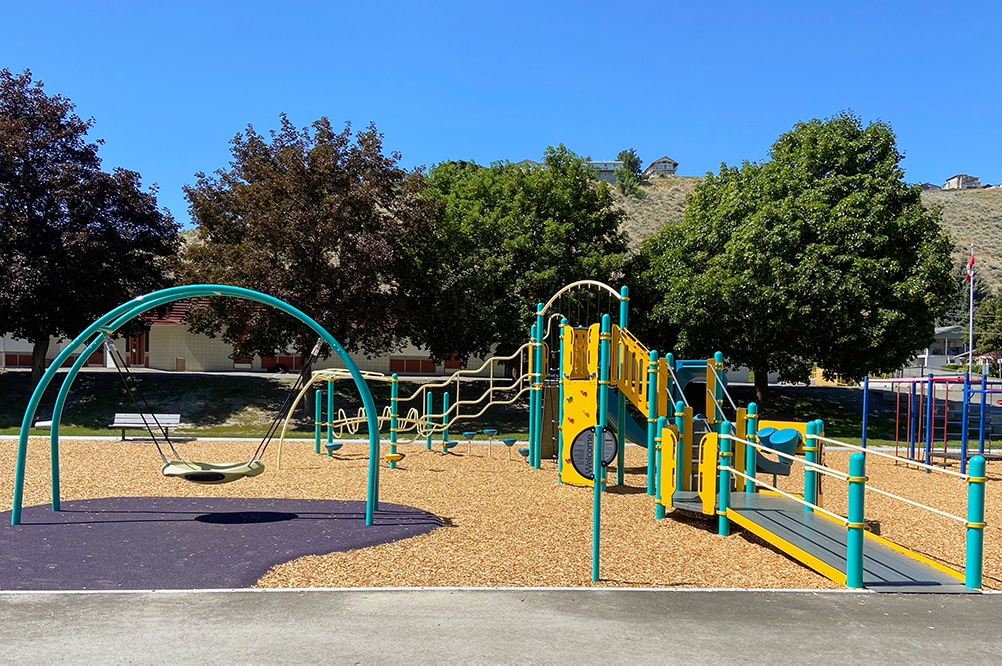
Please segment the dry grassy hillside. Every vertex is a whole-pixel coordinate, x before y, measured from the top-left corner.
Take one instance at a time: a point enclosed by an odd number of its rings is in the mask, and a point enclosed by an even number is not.
[[[971,242],[975,243],[976,266],[984,279],[996,289],[1002,284],[1002,188],[972,190],[945,190],[924,192],[922,196],[923,203],[928,207],[941,206],[943,224],[950,233],[955,245],[954,259],[959,264],[966,262]]]
[[[922,201],[928,207],[941,207],[943,224],[950,234],[955,244],[954,258],[959,270],[968,255],[970,243],[975,242],[977,267],[988,283],[996,288],[1002,285],[1002,189],[948,190],[923,192]],[[627,212],[624,228],[630,237],[630,248],[636,251],[644,239],[665,224],[680,221],[684,214],[686,196],[702,178],[696,177],[679,176],[653,179],[642,187],[644,195],[625,197],[614,191],[616,205]]]

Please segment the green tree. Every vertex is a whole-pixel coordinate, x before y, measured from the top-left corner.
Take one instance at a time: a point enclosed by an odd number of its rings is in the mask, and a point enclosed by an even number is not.
[[[578,279],[617,280],[624,260],[625,240],[618,228],[624,213],[613,208],[609,188],[595,177],[584,160],[561,145],[546,150],[541,167],[499,162],[488,167],[462,162],[440,163],[429,172],[426,198],[437,205],[435,230],[413,249],[414,262],[423,275],[412,295],[415,301],[412,340],[428,349],[437,360],[511,352],[526,341],[537,301],[545,301],[563,286]]]
[[[0,258],[0,330],[32,343],[32,385],[41,377],[50,340],[76,335],[100,315],[135,296],[171,285],[171,265],[179,248],[178,228],[170,214],[157,208],[155,190],[143,191],[139,173],[119,168],[110,173],[102,171],[97,147],[102,141],[88,142],[86,136],[94,122],[73,114],[74,105],[62,95],[46,95],[41,81],[33,83],[30,70],[16,76],[7,69],[0,70],[0,236],[3,248]]]
[[[283,114],[280,128],[265,139],[250,126],[231,141],[231,166],[212,175],[197,173],[197,184],[184,189],[198,228],[198,238],[184,252],[183,275],[186,282],[220,282],[258,290],[284,300],[309,314],[334,335],[349,352],[382,353],[399,345],[406,308],[398,292],[414,274],[404,250],[426,233],[428,205],[418,197],[422,186],[421,172],[399,168],[399,153],[383,154],[382,136],[371,123],[366,130],[352,134],[350,123],[336,133],[325,117],[299,130]],[[233,299],[213,299],[209,306],[191,314],[191,329],[211,335],[221,334],[239,356],[270,355],[291,345],[304,355],[312,348],[316,337],[307,327],[280,312]]]
[[[631,148],[621,151],[617,156],[617,161],[623,162],[623,166],[615,170],[615,174],[616,184],[621,193],[625,195],[633,195],[638,196],[642,194],[639,186],[642,179],[642,162],[635,149]]]
[[[975,355],[990,355],[996,358],[1002,357],[1002,294],[996,293],[983,301],[975,310],[974,330],[975,334]]]
[[[633,301],[650,315],[642,324],[662,349],[678,343],[684,356],[704,356],[719,348],[731,362],[753,368],[759,401],[767,400],[767,372],[778,371],[786,379],[803,380],[815,363],[827,374],[855,381],[868,373],[893,371],[932,340],[934,321],[944,312],[954,288],[951,245],[935,214],[922,207],[919,187],[905,185],[892,129],[881,121],[864,126],[853,114],[843,113],[831,119],[799,123],[774,143],[769,161],[722,168],[694,189],[682,224],[666,227],[647,241],[630,271]]]

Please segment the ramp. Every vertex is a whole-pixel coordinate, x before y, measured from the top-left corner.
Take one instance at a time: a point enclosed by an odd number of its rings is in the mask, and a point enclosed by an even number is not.
[[[785,497],[763,493],[731,493],[727,515],[734,523],[753,533],[792,557],[832,580],[844,585],[846,581],[847,528],[819,514],[805,512],[802,505]],[[876,592],[903,593],[979,593],[965,586],[961,574],[896,544],[867,532],[864,544],[863,587]]]

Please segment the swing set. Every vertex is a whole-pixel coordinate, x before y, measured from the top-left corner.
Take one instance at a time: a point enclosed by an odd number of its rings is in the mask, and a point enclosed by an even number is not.
[[[86,360],[119,329],[131,320],[149,310],[185,298],[212,297],[236,297],[274,307],[294,317],[311,328],[320,338],[311,358],[320,352],[320,342],[326,343],[339,358],[354,381],[366,411],[369,439],[368,483],[366,506],[366,525],[372,525],[378,507],[379,439],[376,407],[368,385],[352,359],[336,339],[317,322],[293,306],[266,294],[235,286],[204,284],[169,288],[138,297],[117,307],[96,320],[62,350],[48,367],[29,399],[21,425],[17,450],[11,518],[11,525],[21,524],[29,433],[42,397],[58,371],[77,354],[67,370],[54,404],[50,429],[51,501],[53,511],[60,511],[59,430],[62,412],[71,386]],[[166,455],[149,422],[147,426],[163,461],[162,473],[166,476],[204,484],[219,484],[257,475],[265,471],[261,458],[282,419],[278,417],[247,462],[219,463],[191,461],[178,454],[165,429],[161,428],[165,445],[172,455]],[[112,355],[133,400],[142,392],[132,390],[128,374],[121,369],[125,364]],[[308,366],[299,377],[298,384],[310,377]]]

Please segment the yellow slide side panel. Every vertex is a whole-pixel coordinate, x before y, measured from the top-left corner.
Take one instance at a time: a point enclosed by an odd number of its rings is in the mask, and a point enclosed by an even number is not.
[[[714,515],[716,511],[717,471],[718,445],[718,434],[710,432],[701,439],[699,447],[698,474],[697,485],[698,494],[701,500],[703,513],[707,515]]]

